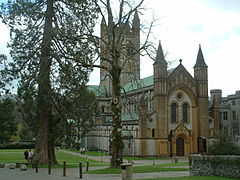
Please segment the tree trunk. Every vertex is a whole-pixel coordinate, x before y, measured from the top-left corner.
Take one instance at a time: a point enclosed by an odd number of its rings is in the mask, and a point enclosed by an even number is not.
[[[121,97],[121,93],[120,78],[121,70],[118,65],[114,66],[113,64],[112,77],[112,85],[113,89],[112,94],[112,101],[111,108],[113,115],[112,120],[113,118],[113,127],[111,145],[111,157],[112,155],[111,162],[111,167],[120,167],[123,161],[122,153],[123,147],[123,143],[121,133],[122,129],[121,120],[121,106],[120,101]]]
[[[52,35],[52,27],[53,13],[54,15],[53,8],[53,0],[47,0],[47,7],[46,12],[44,29],[43,36],[43,40],[41,46],[40,69],[38,80],[38,87],[39,85],[38,94],[38,110],[39,124],[35,147],[35,153],[32,161],[38,161],[39,164],[48,164],[49,162],[52,164],[57,164],[54,149],[53,139],[52,134],[52,100],[51,95],[52,95],[50,79],[51,61],[52,61],[51,56],[51,48],[53,36]]]

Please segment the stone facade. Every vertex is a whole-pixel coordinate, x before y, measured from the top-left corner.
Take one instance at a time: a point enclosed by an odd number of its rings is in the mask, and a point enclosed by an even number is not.
[[[214,135],[210,137],[210,131],[219,131],[219,126],[210,126],[209,121],[208,83],[208,68],[203,57],[202,49],[200,45],[194,67],[194,77],[189,73],[184,66],[181,59],[178,67],[168,71],[161,43],[159,43],[156,58],[153,67],[154,75],[146,78],[140,79],[140,67],[139,69],[140,58],[139,54],[133,58],[133,63],[129,64],[135,78],[134,81],[128,78],[123,75],[122,86],[122,135],[124,143],[123,155],[146,156],[170,156],[172,155],[183,156],[199,152],[198,139],[200,137],[207,140],[220,138]],[[97,87],[95,86],[94,93],[97,89],[101,93],[96,93],[98,96],[100,113],[96,117],[96,123],[93,129],[85,139],[86,148],[91,149],[97,149],[109,151],[109,146],[111,139],[111,114],[110,110],[111,102],[111,80],[107,78],[108,74],[104,71],[100,71],[101,84]],[[129,40],[134,47],[139,47],[140,33],[134,30],[139,28],[139,20],[136,13],[134,19],[132,28],[125,24]],[[102,32],[106,25],[105,21],[101,26]],[[104,36],[104,31],[100,35]],[[89,87],[90,91],[94,87]],[[104,53],[104,46],[102,50]]]
[[[239,146],[240,146],[240,91],[236,91],[236,93],[231,95],[229,95],[226,97],[222,97],[222,91],[219,89],[215,89],[210,91],[211,95],[210,104],[210,113],[212,120],[212,126],[218,126],[218,123],[220,123],[220,127],[219,131],[211,132],[213,134],[220,134],[218,135],[222,137],[220,138],[229,138]]]

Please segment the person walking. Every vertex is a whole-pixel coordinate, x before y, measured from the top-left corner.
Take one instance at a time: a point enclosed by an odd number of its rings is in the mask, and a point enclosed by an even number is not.
[[[24,151],[24,157],[27,162],[28,160],[28,150]]]
[[[28,162],[31,162],[32,160],[33,153],[32,153],[31,149],[29,149],[28,154]]]

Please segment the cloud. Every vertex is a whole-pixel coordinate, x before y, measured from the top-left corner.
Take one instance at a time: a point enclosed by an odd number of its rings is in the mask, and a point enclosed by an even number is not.
[[[238,0],[202,0],[212,8],[218,10],[223,11],[238,12],[239,14],[240,8],[240,1]]]
[[[240,0],[158,0],[145,0],[144,5],[146,9],[140,16],[141,22],[146,24],[151,21],[153,12],[155,17],[160,19],[159,20],[153,30],[153,35],[151,40],[157,45],[159,40],[161,40],[164,52],[168,52],[167,59],[169,61],[183,59],[183,64],[192,75],[193,73],[193,67],[196,61],[198,45],[201,44],[205,60],[209,68],[209,90],[215,88],[222,89],[224,96],[234,93],[236,90],[240,90],[240,82],[238,78],[240,74],[240,55],[239,51],[240,43],[240,25],[239,21],[240,17]],[[145,57],[141,58],[141,77],[145,77],[153,74],[153,62]],[[7,27],[0,23],[1,42],[0,43],[0,53],[7,52],[6,44],[9,39]],[[99,70],[93,72],[91,75],[91,84],[99,84]],[[178,61],[173,65],[174,66],[178,65]]]
[[[7,44],[10,40],[9,31],[6,26],[2,23],[0,21],[0,34],[1,38],[0,47],[0,54],[5,54],[5,55],[9,54],[9,49],[7,49]]]
[[[240,57],[238,51],[240,40],[240,23],[238,23],[240,18],[240,1],[222,1],[216,0],[212,1],[204,0],[184,0],[180,1],[176,0],[170,0],[166,1],[162,0],[147,0],[147,4],[155,11],[155,16],[164,17],[160,19],[162,25],[155,28],[154,33],[156,41],[161,40],[163,48],[168,52],[168,60],[183,59],[183,64],[192,75],[193,73],[193,66],[196,60],[198,47],[198,44],[202,44],[202,48],[205,59],[209,67],[209,90],[213,88],[219,88],[223,90],[223,95],[228,95],[231,93],[235,93],[236,90],[240,89],[240,83],[238,79],[240,66]],[[233,7],[237,5],[237,9]]]

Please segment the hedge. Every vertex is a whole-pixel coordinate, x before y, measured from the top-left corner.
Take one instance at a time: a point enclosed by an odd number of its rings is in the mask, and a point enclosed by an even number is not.
[[[33,149],[35,145],[35,142],[14,142],[16,143],[12,143],[1,145],[0,144],[0,149]]]
[[[236,178],[240,178],[240,156],[228,155],[190,155],[191,163],[192,161],[190,168],[190,174],[194,176],[222,176]]]

